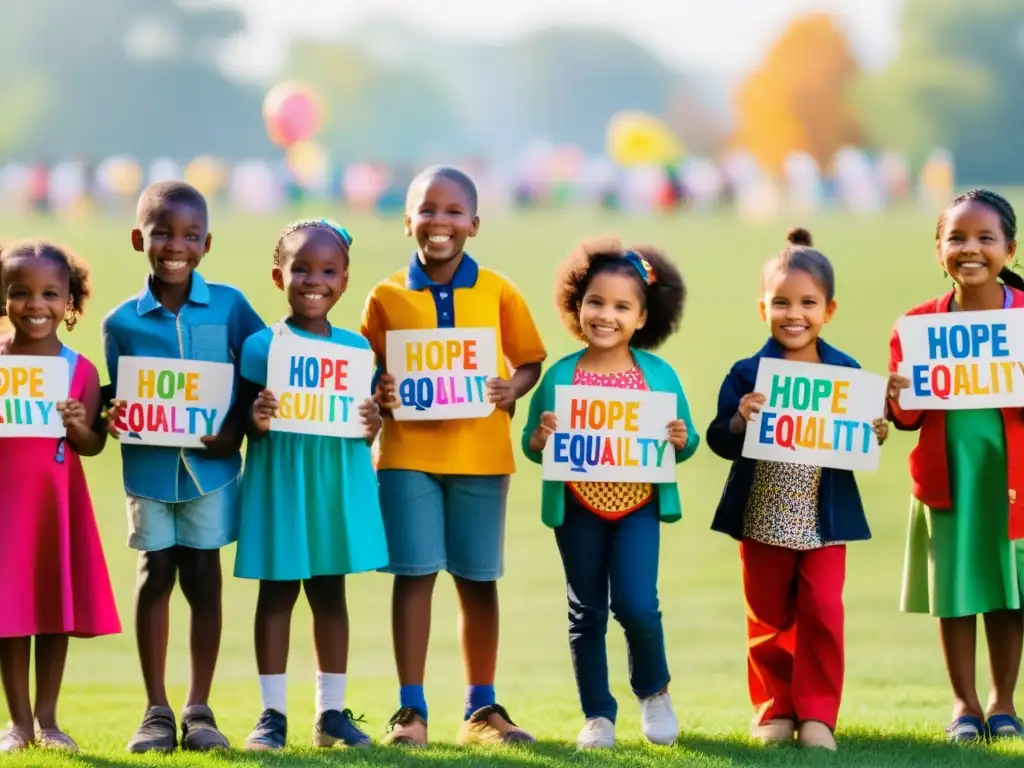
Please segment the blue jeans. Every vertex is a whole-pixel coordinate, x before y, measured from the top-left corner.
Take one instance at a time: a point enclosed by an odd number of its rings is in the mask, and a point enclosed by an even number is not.
[[[615,722],[618,704],[610,692],[605,638],[610,608],[624,630],[628,651],[629,676],[633,694],[642,699],[660,692],[670,681],[657,590],[660,530],[657,500],[617,521],[608,521],[579,505],[567,489],[565,520],[555,533],[566,576],[569,613],[569,643],[582,710],[587,718],[604,717]]]

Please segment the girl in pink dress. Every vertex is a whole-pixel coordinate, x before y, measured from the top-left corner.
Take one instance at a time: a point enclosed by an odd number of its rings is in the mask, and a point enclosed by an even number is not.
[[[74,741],[57,727],[56,708],[70,637],[92,637],[119,633],[121,629],[80,456],[96,456],[104,447],[106,431],[93,428],[100,418],[100,391],[97,370],[88,360],[63,345],[57,334],[61,321],[72,330],[88,295],[87,269],[70,253],[49,243],[28,241],[0,249],[0,315],[7,315],[14,334],[0,339],[0,355],[63,357],[68,363],[70,378],[69,399],[56,404],[67,433],[62,437],[3,437],[6,408],[0,406],[0,607],[0,669],[12,723],[0,743],[0,752],[16,751],[36,742],[42,747],[78,751]],[[36,663],[36,695],[34,711],[30,694],[30,656],[33,637]]]

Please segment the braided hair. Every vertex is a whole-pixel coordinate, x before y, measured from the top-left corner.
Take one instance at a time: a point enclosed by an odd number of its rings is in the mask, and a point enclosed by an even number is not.
[[[1009,243],[1016,242],[1017,226],[1016,214],[1013,207],[1004,197],[995,192],[985,189],[972,189],[955,198],[939,216],[936,229],[936,241],[940,239],[948,212],[959,205],[970,202],[981,204],[987,207],[999,216],[1003,233]],[[1003,283],[1024,292],[1024,278],[1008,265],[1002,269],[998,276]]]
[[[325,218],[319,219],[309,219],[296,221],[284,229],[278,237],[273,256],[273,265],[279,268],[283,266],[283,256],[285,252],[282,248],[284,242],[289,236],[297,231],[314,228],[328,232],[336,238],[339,246],[345,255],[346,263],[348,259],[349,249],[353,242],[353,238],[347,229]]]

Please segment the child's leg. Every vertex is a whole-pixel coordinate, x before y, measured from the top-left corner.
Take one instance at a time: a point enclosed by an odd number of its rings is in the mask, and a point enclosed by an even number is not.
[[[466,718],[478,709],[495,703],[494,689],[499,633],[499,605],[496,581],[472,581],[455,576],[454,580],[459,600],[459,632],[463,658],[465,678],[469,687],[465,713]]]
[[[949,618],[941,618],[939,622],[941,640],[948,673],[954,695],[953,720],[966,716],[983,718],[983,711],[977,694],[975,664],[977,624],[976,617],[972,616]]]
[[[984,614],[985,627],[990,659],[991,687],[987,712],[989,716],[996,714],[1017,715],[1013,699],[1020,669],[1024,631],[1024,619],[1020,610],[1006,610]]]
[[[190,640],[191,674],[186,706],[207,705],[220,648],[222,628],[222,577],[220,553],[217,549],[203,550],[180,546],[177,549],[182,592],[189,604],[191,613]]]
[[[30,676],[31,638],[26,637],[0,639],[0,672],[8,708],[13,726],[29,739],[33,738],[34,728],[32,706],[30,694]]]
[[[301,588],[301,581],[260,581],[254,625],[254,640],[258,672],[261,678],[286,674],[290,642],[290,627],[293,609]],[[270,706],[264,700],[264,709],[273,708],[285,715],[285,702],[270,702],[278,706]]]
[[[792,679],[792,701],[798,721],[815,720],[835,730],[842,693],[844,673],[844,609],[842,596],[845,580],[846,546],[829,546],[799,554],[798,577],[796,595],[796,643]]]
[[[69,637],[63,635],[41,635],[36,637],[35,644],[36,689],[35,702],[35,717],[41,730],[57,729],[56,709],[66,662]]]
[[[176,579],[177,565],[177,552],[175,548],[140,553],[136,599],[136,627],[137,645],[149,707],[159,706],[168,707],[168,701],[165,684],[166,655],[169,636],[169,603]]]
[[[564,523],[554,531],[564,569],[567,588],[569,643],[574,673],[583,714],[588,719],[603,717],[615,723],[617,715],[617,703],[610,690],[606,643],[609,606],[610,525],[594,514],[573,504],[566,504]]]
[[[423,687],[427,652],[431,626],[431,610],[432,596],[437,573],[420,576],[396,576],[394,581],[392,607],[393,645],[399,682],[402,687]]]
[[[740,544],[743,585],[747,609],[748,665],[748,686],[752,703],[757,711],[755,722],[760,725],[770,720],[791,718],[795,715],[791,692],[793,670],[795,602],[793,596],[798,553],[788,549],[764,544],[746,537]]]

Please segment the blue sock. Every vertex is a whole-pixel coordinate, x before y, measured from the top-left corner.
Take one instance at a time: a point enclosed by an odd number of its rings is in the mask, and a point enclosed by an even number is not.
[[[496,704],[495,689],[493,685],[469,685],[467,691],[466,709],[463,718],[467,721],[474,712],[484,707]]]
[[[404,708],[408,707],[417,710],[425,722],[428,713],[424,690],[422,685],[404,685],[400,687],[400,707]]]

